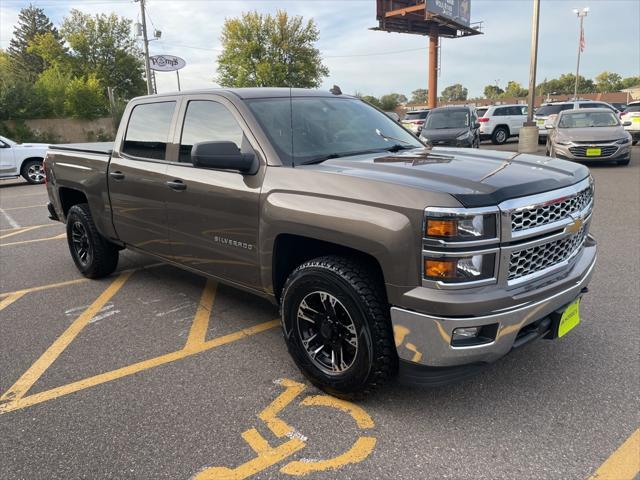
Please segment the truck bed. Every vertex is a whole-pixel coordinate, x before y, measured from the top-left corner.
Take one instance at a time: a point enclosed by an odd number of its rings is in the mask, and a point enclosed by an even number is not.
[[[58,144],[50,145],[49,148],[53,150],[59,150],[79,152],[94,153],[105,154],[109,155],[112,153],[114,142],[94,142],[92,143],[84,143],[62,144]]]

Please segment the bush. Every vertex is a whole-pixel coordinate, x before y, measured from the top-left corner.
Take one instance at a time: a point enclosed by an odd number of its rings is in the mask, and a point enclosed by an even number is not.
[[[103,90],[98,79],[94,74],[90,74],[86,79],[80,78],[75,78],[69,82],[66,88],[64,105],[66,114],[74,118],[93,119],[97,118],[106,114],[108,110],[103,94]]]
[[[38,132],[31,129],[27,126],[23,120],[16,120],[14,129],[5,123],[0,122],[0,135],[4,136],[19,143],[47,143],[51,144],[60,142],[61,138],[51,132]]]

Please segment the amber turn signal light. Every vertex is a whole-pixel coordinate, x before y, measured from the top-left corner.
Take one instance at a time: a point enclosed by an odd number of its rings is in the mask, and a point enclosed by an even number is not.
[[[426,235],[430,237],[453,237],[457,236],[457,220],[448,220],[432,219],[428,219],[427,222]]]
[[[457,262],[456,260],[439,260],[425,259],[424,264],[425,269],[425,273],[427,277],[436,278],[455,278],[456,274]]]

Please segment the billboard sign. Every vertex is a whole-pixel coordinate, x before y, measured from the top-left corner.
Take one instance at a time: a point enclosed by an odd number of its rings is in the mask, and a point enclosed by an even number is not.
[[[470,24],[470,0],[426,0],[428,13],[448,19],[458,24],[463,25],[468,27]]]
[[[181,69],[186,66],[186,61],[179,57],[171,55],[157,55],[149,57],[150,64],[150,68],[155,71],[176,71]]]

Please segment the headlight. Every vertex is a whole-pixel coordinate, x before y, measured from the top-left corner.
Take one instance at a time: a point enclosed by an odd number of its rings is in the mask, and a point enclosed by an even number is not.
[[[620,139],[615,142],[617,144],[626,144],[630,142],[631,142],[631,137],[628,137]]]
[[[488,253],[461,254],[453,256],[449,254],[445,256],[438,252],[425,252],[424,260],[424,275],[425,279],[439,282],[447,284],[456,284],[483,281],[488,281],[482,283],[490,283],[495,280],[496,272],[496,254],[494,250]]]
[[[458,140],[464,140],[468,138],[469,136],[469,132],[466,132],[455,138]]]
[[[447,242],[469,242],[498,240],[498,214],[496,209],[458,209],[453,209],[430,208],[426,209],[425,229],[424,234],[426,239],[432,239]]]

